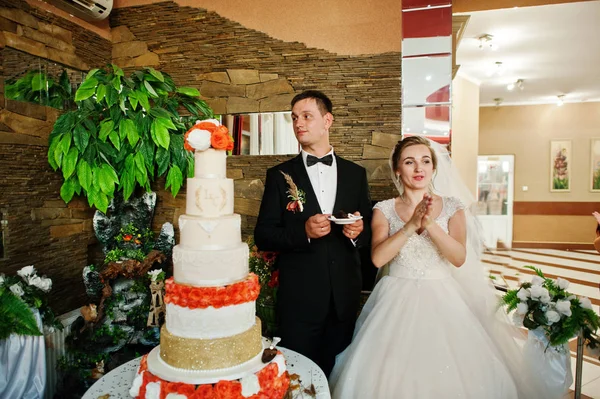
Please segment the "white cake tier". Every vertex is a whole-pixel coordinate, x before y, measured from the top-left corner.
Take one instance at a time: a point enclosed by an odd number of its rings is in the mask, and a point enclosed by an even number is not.
[[[233,197],[234,195],[234,185],[232,179],[220,178],[187,178],[186,205],[186,214],[207,217],[216,217],[224,215],[229,215],[233,213],[234,205]]]
[[[166,318],[165,320],[168,331],[173,335],[185,338],[207,339],[222,338],[239,334],[249,329],[255,324],[255,300],[238,305],[226,306],[218,309],[213,307],[192,309],[172,304],[166,304]]]
[[[195,178],[226,178],[226,151],[209,148],[209,149],[202,151],[195,151]]]
[[[242,280],[246,278],[249,272],[249,263],[248,263],[249,251],[248,244],[240,242],[235,246],[231,248],[212,250],[197,250],[187,249],[178,245],[173,248],[173,275],[176,283],[197,286],[219,286],[231,284]]]
[[[187,249],[192,249],[196,250],[209,249],[214,250],[238,247],[241,242],[241,219],[239,214],[231,214],[233,215],[222,216],[218,218],[210,218],[188,215],[181,215],[179,219],[180,239],[180,245]]]

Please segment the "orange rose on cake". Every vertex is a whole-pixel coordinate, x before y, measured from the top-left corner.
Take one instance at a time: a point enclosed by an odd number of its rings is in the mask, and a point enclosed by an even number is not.
[[[233,139],[230,135],[228,129],[215,119],[211,119],[209,120],[199,121],[186,132],[184,138],[184,148],[189,151],[204,151],[210,148],[231,151],[233,150]]]

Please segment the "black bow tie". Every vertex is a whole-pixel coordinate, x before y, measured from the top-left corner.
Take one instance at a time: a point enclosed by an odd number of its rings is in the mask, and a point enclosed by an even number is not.
[[[320,162],[328,166],[331,166],[333,162],[333,156],[330,154],[318,159],[317,157],[311,155],[307,155],[307,160],[306,160],[308,168],[309,167],[315,165],[315,164]]]

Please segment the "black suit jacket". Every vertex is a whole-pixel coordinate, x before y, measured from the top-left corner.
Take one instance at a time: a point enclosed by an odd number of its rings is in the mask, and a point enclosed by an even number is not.
[[[356,241],[356,247],[342,232],[342,225],[332,224],[331,233],[322,238],[309,240],[305,232],[305,223],[308,218],[322,212],[303,163],[302,156],[298,156],[268,170],[265,184],[265,188],[255,231],[255,241],[259,250],[280,252],[276,262],[279,269],[278,311],[286,315],[292,315],[300,320],[315,322],[324,321],[328,315],[332,300],[338,319],[345,320],[356,317],[362,282],[360,262],[357,247],[370,243],[371,204],[365,168],[337,156],[337,190],[333,212],[341,210],[351,213],[358,211],[363,215],[364,229]],[[290,200],[287,193],[288,186],[281,171],[289,174],[294,182],[307,195],[303,212],[293,212],[285,209]]]

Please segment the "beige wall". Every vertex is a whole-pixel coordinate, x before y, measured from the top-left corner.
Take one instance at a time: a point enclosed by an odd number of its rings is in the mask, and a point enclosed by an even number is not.
[[[344,55],[376,54],[401,51],[401,2],[397,0],[309,0],[301,1],[255,0],[250,2],[246,0],[175,0],[179,5],[202,8],[215,12],[224,17],[239,23],[245,27],[263,32],[274,38],[289,42],[300,42],[313,47]],[[119,8],[160,2],[161,0],[114,0],[114,8]]]
[[[479,133],[479,155],[515,154],[515,201],[551,201],[555,202],[578,201],[589,202],[600,201],[600,193],[592,193],[588,190],[590,177],[590,137],[600,137],[600,103],[568,103],[560,107],[552,105],[485,107],[480,108]],[[550,139],[572,139],[572,154],[570,167],[571,179],[571,191],[567,193],[550,193]],[[523,191],[521,186],[528,186],[528,191]]]
[[[464,182],[475,196],[477,188],[477,164],[479,133],[479,85],[459,75],[452,81],[452,141],[451,148],[453,161],[459,171]]]

